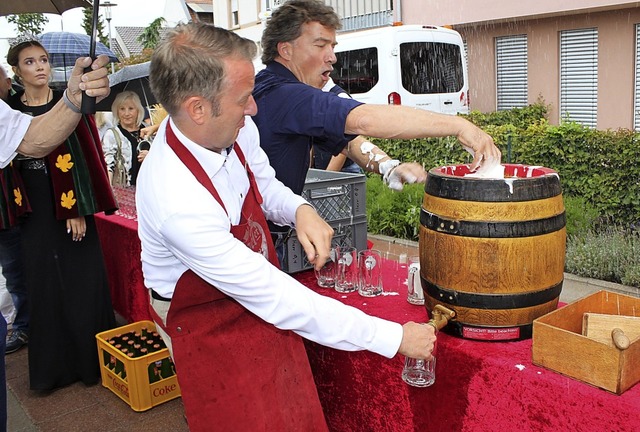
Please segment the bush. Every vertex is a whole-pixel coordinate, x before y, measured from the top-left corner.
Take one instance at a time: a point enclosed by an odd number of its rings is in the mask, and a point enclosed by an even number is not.
[[[603,218],[614,224],[625,225],[635,222],[640,214],[640,160],[639,134],[630,130],[602,131],[594,130],[574,122],[566,122],[558,126],[550,125],[546,119],[547,106],[541,102],[527,107],[485,114],[473,112],[467,117],[491,135],[503,154],[503,162],[545,166],[559,172],[564,194],[582,198],[591,203]],[[454,137],[404,140],[371,139],[375,144],[396,158],[405,161],[418,161],[427,169],[440,166],[472,162],[472,158]]]
[[[565,269],[568,273],[634,286],[640,286],[640,238],[626,230],[619,227],[610,227],[599,231],[591,230],[585,230],[568,237]]]
[[[369,176],[366,181],[367,192],[366,196],[367,202],[367,212],[368,232],[417,241],[418,239],[420,210],[424,193],[424,184],[418,184],[406,185],[402,191],[394,191],[384,185],[380,176]]]
[[[540,101],[528,107],[491,113],[472,112],[467,118],[491,135],[503,154],[503,162],[544,166],[558,171],[563,191],[567,221],[567,248],[566,271],[579,275],[640,287],[640,236],[633,228],[638,224],[640,209],[640,149],[638,132],[628,130],[600,131],[591,129],[574,122],[566,122],[556,126],[549,124],[546,118],[548,107]],[[418,240],[420,209],[424,192],[423,185],[409,185],[400,193],[389,190],[376,175],[367,180],[367,212],[370,232],[411,240]],[[454,137],[408,140],[393,140],[371,139],[381,148],[400,160],[420,162],[427,170],[439,166],[468,163],[473,159]]]
[[[597,221],[599,220],[599,212],[583,198],[579,197],[574,197],[563,195],[566,215],[566,228],[568,237],[578,234],[582,232],[587,232],[597,225]]]

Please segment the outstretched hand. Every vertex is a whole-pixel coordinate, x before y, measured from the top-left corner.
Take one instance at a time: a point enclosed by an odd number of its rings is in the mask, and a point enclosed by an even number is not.
[[[394,168],[385,178],[385,182],[390,189],[401,191],[406,183],[426,183],[427,174],[422,165],[416,162],[412,162],[410,163],[403,163]]]
[[[495,145],[492,137],[470,122],[465,120],[465,124],[458,136],[458,138],[464,147],[472,154],[474,158],[470,167],[471,171],[475,171],[481,164],[499,164],[501,160],[501,151]]]

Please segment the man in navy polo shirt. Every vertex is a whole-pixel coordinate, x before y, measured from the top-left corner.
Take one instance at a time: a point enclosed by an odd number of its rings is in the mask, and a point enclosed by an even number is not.
[[[266,67],[257,74],[253,95],[259,108],[254,120],[260,132],[261,145],[267,154],[278,179],[298,194],[302,193],[310,161],[310,151],[315,139],[323,141],[315,143],[331,154],[344,153],[366,171],[381,174],[386,184],[397,189],[403,183],[424,182],[427,174],[419,163],[400,163],[366,140],[355,138],[359,135],[370,137],[407,139],[455,135],[474,156],[471,168],[476,169],[483,163],[500,163],[501,154],[490,136],[462,117],[440,114],[404,106],[364,104],[353,99],[341,98],[321,90],[327,81],[335,63],[336,30],[341,27],[340,19],[331,7],[318,0],[289,0],[274,11],[264,30],[261,42],[263,52],[261,58]],[[275,244],[282,243],[286,235],[280,234]]]

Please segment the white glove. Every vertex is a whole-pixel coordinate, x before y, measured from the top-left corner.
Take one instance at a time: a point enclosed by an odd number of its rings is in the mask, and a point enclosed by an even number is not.
[[[391,159],[379,163],[379,171],[383,178],[384,183],[391,189],[398,191],[401,191],[403,188],[403,183],[402,178],[395,168],[400,165],[400,161]],[[412,181],[415,182],[415,179]]]

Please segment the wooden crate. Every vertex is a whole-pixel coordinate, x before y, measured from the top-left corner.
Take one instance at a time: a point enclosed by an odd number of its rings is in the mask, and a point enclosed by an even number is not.
[[[583,336],[582,331],[584,313],[593,313],[640,317],[640,298],[633,297],[602,290],[534,320],[533,325],[533,363],[614,393],[619,395],[640,381],[640,340],[632,341],[628,349],[621,350],[609,344]]]

